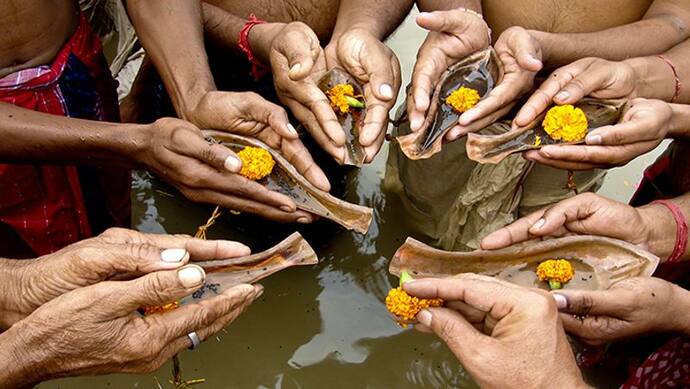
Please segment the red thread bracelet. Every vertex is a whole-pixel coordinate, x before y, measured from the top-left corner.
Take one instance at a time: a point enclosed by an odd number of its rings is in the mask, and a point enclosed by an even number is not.
[[[240,29],[238,44],[239,48],[246,54],[248,61],[252,64],[251,73],[255,80],[257,80],[268,71],[266,69],[255,57],[249,43],[249,35],[251,28],[258,24],[262,24],[266,22],[257,18],[252,12],[249,16],[247,21],[241,30]]]
[[[677,70],[674,64],[666,57],[662,55],[657,55],[657,57],[663,60],[671,69],[674,76],[675,84],[675,89],[674,94],[670,101],[672,104],[679,97],[681,89],[682,84],[680,79],[679,79]]]
[[[688,227],[686,219],[682,211],[676,204],[669,200],[656,200],[650,204],[659,204],[663,205],[670,210],[676,222],[677,227],[676,232],[676,241],[673,250],[666,262],[678,262],[684,255],[687,247],[688,239]]]

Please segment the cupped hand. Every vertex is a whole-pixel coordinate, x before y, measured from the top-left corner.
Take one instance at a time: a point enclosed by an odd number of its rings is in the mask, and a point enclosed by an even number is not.
[[[419,50],[411,78],[410,97],[407,102],[407,110],[410,121],[410,127],[412,131],[418,131],[422,126],[430,106],[433,93],[440,78],[447,68],[470,55],[486,48],[490,45],[490,28],[478,14],[457,9],[446,11],[438,11],[430,13],[420,13],[417,17],[417,22],[420,27],[430,30]]]
[[[583,387],[584,383],[565,335],[554,299],[545,291],[525,288],[489,277],[472,274],[464,274],[455,277],[443,279],[421,279],[406,283],[402,286],[409,294],[421,298],[442,298],[446,303],[446,307],[425,309],[418,314],[419,328],[423,331],[432,331],[442,339],[481,388],[534,387]]]
[[[138,162],[178,189],[184,196],[193,201],[219,205],[233,210],[247,212],[280,222],[310,222],[314,219],[309,213],[298,211],[293,200],[282,194],[270,190],[265,187],[238,174],[241,169],[241,161],[229,148],[219,144],[211,144],[205,140],[199,128],[185,121],[167,118],[158,120],[141,131],[143,138],[140,142],[134,157]],[[261,126],[247,124],[246,130],[258,130],[276,145],[286,147],[293,144]],[[290,159],[303,161],[298,165],[304,170],[314,165],[313,160],[304,158],[305,149],[301,154],[297,150],[286,156]]]
[[[240,315],[262,292],[261,286],[239,285],[198,303],[184,305],[175,310],[142,317],[137,310],[143,306],[160,306],[181,299],[197,290],[203,283],[206,275],[200,267],[188,265],[179,269],[155,272],[130,281],[107,281],[66,293],[43,305],[7,331],[15,333],[22,352],[14,354],[27,359],[16,361],[27,370],[20,375],[25,385],[46,379],[64,376],[118,373],[144,373],[154,371],[174,355],[192,344],[186,334],[195,331],[202,341],[220,330]]]
[[[491,90],[476,106],[465,112],[460,116],[457,126],[449,131],[447,138],[450,142],[470,132],[479,130],[496,121],[509,112],[516,102],[520,98],[532,88],[536,74],[542,67],[542,49],[539,41],[532,36],[528,30],[515,26],[504,31],[493,46],[503,66],[504,74],[502,81]]]
[[[650,229],[644,215],[637,209],[626,204],[611,200],[593,193],[584,193],[559,202],[554,205],[535,212],[518,220],[511,224],[492,233],[482,239],[481,244],[482,249],[498,249],[536,238],[551,236],[559,237],[570,234],[597,235],[620,239],[646,248],[650,238]]]
[[[595,345],[667,331],[680,331],[688,326],[683,321],[687,319],[683,311],[683,305],[677,303],[681,297],[688,298],[688,292],[673,284],[658,278],[639,277],[627,279],[614,284],[610,289],[600,291],[560,290],[554,293],[566,331],[578,337],[587,344]]]
[[[197,106],[194,115],[188,120],[202,128],[221,130],[258,139],[279,152],[306,178],[316,186],[324,190],[329,191],[330,187],[328,180],[320,168],[316,165],[307,149],[300,140],[297,132],[289,122],[287,114],[283,108],[266,100],[256,93],[250,92],[234,92],[212,91],[206,93]]]
[[[362,84],[363,92],[367,107],[367,112],[359,138],[359,143],[364,147],[366,155],[365,162],[371,162],[382,146],[389,123],[389,112],[394,106],[401,83],[400,66],[398,58],[390,48],[369,32],[363,29],[353,28],[334,39],[325,49],[326,59],[328,69],[339,67],[344,69]]]
[[[524,126],[529,124],[552,105],[574,104],[587,96],[604,99],[632,98],[636,96],[636,76],[632,67],[625,62],[617,62],[596,58],[583,58],[556,70],[534,91],[525,104],[521,107],[514,120],[515,125]]]
[[[18,262],[16,271],[21,275],[16,278],[22,281],[9,293],[15,296],[12,301],[3,301],[1,320],[3,328],[7,328],[28,315],[40,306],[57,297],[72,290],[113,279],[130,279],[152,272],[179,268],[191,260],[225,259],[250,254],[250,249],[241,243],[221,240],[202,240],[183,235],[143,234],[129,229],[111,228],[97,237],[84,240],[66,247],[54,253],[43,256],[34,260]]]
[[[584,145],[552,145],[529,151],[524,154],[524,158],[552,167],[570,170],[588,170],[596,168],[608,168],[622,166],[639,156],[654,150],[666,137],[671,130],[673,114],[672,108],[668,103],[658,100],[649,100],[638,98],[629,102],[629,107],[618,124],[597,128],[587,135]]]

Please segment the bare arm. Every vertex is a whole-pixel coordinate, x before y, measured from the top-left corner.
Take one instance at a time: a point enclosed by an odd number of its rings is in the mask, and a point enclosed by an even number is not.
[[[346,32],[353,29],[360,29],[365,30],[381,41],[385,40],[402,22],[405,18],[414,4],[414,0],[382,0],[378,1],[356,0],[340,1],[337,21],[332,35],[331,42],[335,41]]]
[[[654,55],[649,57],[633,58],[623,61],[632,66],[635,72],[637,95],[646,98],[654,98],[666,101],[670,101],[674,96],[676,85],[675,76],[672,69],[668,63],[658,56]],[[680,93],[674,102],[681,103],[690,103],[690,39],[687,39],[664,53],[663,56],[673,64],[676,70],[681,84]]]
[[[545,53],[544,61],[551,68],[559,67],[584,57],[598,57],[613,60],[622,60],[630,57],[651,55],[664,52],[681,42],[690,37],[690,2],[683,0],[656,0],[650,7],[643,19],[637,22],[597,32],[587,33],[550,33],[535,31],[530,31],[540,41]]]

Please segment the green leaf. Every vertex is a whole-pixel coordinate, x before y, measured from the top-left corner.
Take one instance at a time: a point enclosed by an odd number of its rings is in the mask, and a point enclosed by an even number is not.
[[[364,103],[361,101],[353,97],[345,95],[345,97],[344,95],[345,100],[350,107],[357,108],[364,108]]]
[[[561,282],[553,280],[549,280],[549,286],[551,290],[561,289],[563,285],[562,284]]]
[[[400,280],[400,284],[398,284],[402,287],[403,284],[405,283],[413,280],[413,278],[407,271],[403,270],[401,273]]]

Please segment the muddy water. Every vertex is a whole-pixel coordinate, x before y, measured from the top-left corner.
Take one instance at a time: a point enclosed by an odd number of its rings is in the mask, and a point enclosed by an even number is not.
[[[346,231],[326,221],[300,230],[319,254],[321,261],[317,266],[291,268],[264,280],[265,294],[248,311],[215,338],[211,338],[197,350],[181,352],[184,378],[207,378],[204,388],[469,388],[476,387],[447,348],[434,337],[399,328],[388,316],[382,301],[395,279],[387,273],[388,260],[409,233],[397,198],[381,193],[380,186],[386,156],[385,150],[373,163],[349,174],[346,200],[375,208],[375,218],[366,237]],[[134,187],[134,227],[146,232],[193,233],[197,226],[204,223],[213,208],[188,202],[173,190],[144,174],[138,174]],[[209,231],[209,238],[237,239],[248,244],[258,251],[278,242],[295,230],[294,226],[282,227],[250,221],[240,216],[226,216]],[[42,384],[39,388],[157,388],[157,382],[168,389],[171,367],[169,363],[153,374],[140,376],[118,375],[57,380]],[[608,195],[623,201],[630,196],[642,168],[654,156],[648,156],[623,169],[614,169],[602,190]],[[389,43],[401,59],[405,84],[409,78],[416,50],[424,35],[409,20]],[[592,372],[588,379],[598,387],[613,387],[611,372]]]

